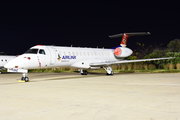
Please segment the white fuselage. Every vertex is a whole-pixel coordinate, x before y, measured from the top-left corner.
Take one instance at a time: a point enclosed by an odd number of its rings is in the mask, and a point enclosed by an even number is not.
[[[10,61],[16,57],[17,56],[12,56],[4,55],[0,55],[0,68],[4,67],[4,65],[8,63]]]
[[[89,48],[69,47],[48,46],[47,46],[35,46],[29,49],[31,50],[19,56],[6,65],[6,68],[28,69],[46,68],[59,67],[69,67],[85,69],[97,69],[97,67],[90,67],[89,63],[101,62],[114,61],[121,60],[124,58],[122,57],[117,58],[114,53],[114,49],[109,49]],[[132,50],[128,48],[122,48],[124,49],[123,53],[126,57],[132,54]]]

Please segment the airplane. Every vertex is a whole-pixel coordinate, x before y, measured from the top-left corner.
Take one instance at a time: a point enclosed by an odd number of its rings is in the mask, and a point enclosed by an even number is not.
[[[0,55],[0,73],[1,75],[1,70],[4,70],[5,69],[4,66],[6,64],[10,61],[16,57],[16,56],[2,55]]]
[[[139,32],[137,33],[124,33],[108,36],[111,38],[123,37],[120,45],[116,47],[111,49],[97,48],[92,48],[70,47],[54,46],[48,45],[37,45],[32,47],[24,53],[25,54],[20,55],[5,65],[5,69],[6,67],[8,72],[17,72],[22,73],[22,77],[21,80],[27,82],[29,81],[29,78],[27,77],[28,69],[52,68],[57,67],[67,67],[78,68],[82,76],[83,75],[87,75],[87,69],[98,69],[103,68],[107,71],[107,75],[113,75],[113,71],[110,65],[125,63],[138,62],[155,60],[159,60],[172,59],[172,57],[164,58],[145,59],[133,60],[125,60],[123,59],[129,56],[134,52],[131,49],[126,47],[127,43],[127,38],[131,36],[140,35],[150,35],[150,33],[148,32]]]

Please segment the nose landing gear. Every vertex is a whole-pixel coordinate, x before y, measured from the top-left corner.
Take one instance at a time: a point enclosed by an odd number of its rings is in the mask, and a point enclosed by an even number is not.
[[[27,73],[23,73],[21,80],[17,82],[29,82],[29,78],[27,77]]]

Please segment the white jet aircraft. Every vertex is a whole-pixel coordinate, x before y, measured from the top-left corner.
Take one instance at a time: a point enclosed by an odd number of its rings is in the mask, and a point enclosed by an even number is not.
[[[120,34],[109,36],[110,38],[123,37],[120,46],[116,47],[112,49],[95,48],[91,48],[69,47],[51,46],[41,45],[37,45],[33,47],[31,47],[28,51],[21,55],[17,57],[5,65],[5,68],[7,68],[9,73],[10,72],[18,72],[23,73],[21,80],[25,81],[25,82],[29,81],[29,78],[27,77],[28,69],[50,68],[59,67],[69,67],[76,68],[80,69],[80,73],[83,75],[87,75],[87,69],[96,69],[103,68],[107,71],[107,75],[113,75],[113,71],[110,65],[116,64],[127,63],[136,62],[147,61],[156,60],[173,59],[171,58],[157,58],[151,59],[129,60],[122,60],[130,55],[134,52],[132,50],[126,47],[127,43],[127,39],[129,36],[142,35],[148,35],[151,33],[147,32],[140,32],[138,33],[128,33]]]
[[[4,66],[6,64],[10,61],[16,57],[16,56],[2,55],[0,55],[0,73],[1,75],[1,70],[5,69]]]

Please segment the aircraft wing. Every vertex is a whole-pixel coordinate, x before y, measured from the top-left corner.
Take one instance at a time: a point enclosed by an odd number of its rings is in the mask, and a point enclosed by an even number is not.
[[[117,64],[126,63],[139,62],[152,61],[159,60],[172,59],[175,57],[168,57],[166,58],[160,58],[146,59],[132,60],[128,60],[114,61],[101,62],[91,63],[90,64],[91,67],[99,67],[112,65]]]

